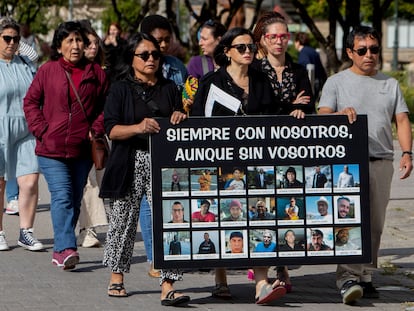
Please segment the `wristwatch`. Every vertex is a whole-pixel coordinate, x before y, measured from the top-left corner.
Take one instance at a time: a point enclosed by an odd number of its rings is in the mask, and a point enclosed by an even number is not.
[[[411,151],[403,151],[401,156],[405,156],[403,155],[408,154],[412,160],[412,158],[413,152]]]

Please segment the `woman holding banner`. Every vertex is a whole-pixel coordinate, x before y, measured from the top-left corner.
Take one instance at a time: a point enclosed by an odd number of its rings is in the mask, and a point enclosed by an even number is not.
[[[200,80],[191,115],[196,116],[227,116],[268,114],[278,114],[280,108],[277,101],[274,97],[273,89],[265,75],[250,67],[258,48],[253,42],[253,37],[250,31],[236,27],[228,31],[222,38],[214,53],[216,63],[221,67],[217,71],[207,74]],[[286,293],[286,289],[282,286],[273,287],[268,283],[267,276],[268,267],[254,267],[256,286],[256,304],[262,304],[267,303],[281,297]],[[215,277],[216,285],[212,292],[213,296],[224,298],[230,298],[231,294],[227,284],[226,269],[217,267]],[[209,96],[215,87],[222,91],[214,92],[221,95],[215,96],[214,101],[206,102]],[[231,101],[237,104],[230,106],[226,104]]]
[[[172,124],[178,124],[188,116],[180,111],[182,104],[180,94],[173,81],[163,78],[162,73],[160,48],[157,42],[152,36],[142,33],[137,33],[130,38],[120,62],[116,69],[116,78],[110,89],[105,105],[105,129],[112,141],[112,146],[101,188],[100,196],[110,198],[109,223],[104,253],[104,264],[112,270],[108,290],[108,295],[114,297],[124,297],[129,296],[124,286],[124,273],[129,273],[142,197],[145,193],[151,203],[150,155],[148,151],[148,135],[158,133],[160,129],[159,124],[154,117],[169,117]],[[182,279],[182,273],[177,270],[162,270],[160,279],[161,291],[161,305],[175,306],[187,303],[191,298],[173,290],[173,282]]]
[[[302,118],[307,114],[315,112],[314,99],[310,82],[306,70],[299,64],[293,63],[287,51],[290,35],[287,24],[283,17],[278,12],[266,12],[259,18],[254,31],[254,36],[259,48],[263,53],[262,57],[254,62],[256,68],[266,74],[270,81],[276,97],[281,106],[280,114],[288,114],[298,118]],[[276,280],[272,286],[284,285],[288,293],[293,289],[290,280],[287,267],[277,267],[277,271]]]

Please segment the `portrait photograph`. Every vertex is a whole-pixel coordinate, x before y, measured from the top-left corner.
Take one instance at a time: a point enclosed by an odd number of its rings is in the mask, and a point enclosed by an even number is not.
[[[189,196],[189,172],[188,168],[161,168],[162,180],[162,190],[163,196]]]
[[[351,192],[360,192],[360,185],[359,164],[334,164],[333,167],[333,178],[334,192],[346,193]]]
[[[335,254],[339,256],[356,255],[362,255],[362,244],[361,231],[361,227],[358,226],[354,227],[334,227],[335,237]]]
[[[249,225],[254,226],[259,226],[257,225],[265,226],[270,225],[275,225],[276,211],[276,201],[274,196],[268,196],[264,197],[248,197],[248,211]]]
[[[306,242],[305,228],[284,228],[282,229],[278,229],[278,249],[280,257],[298,257],[305,256]]]
[[[188,199],[167,199],[169,200],[164,199],[162,202],[163,228],[190,228],[190,203]]]
[[[271,194],[275,193],[275,170],[274,166],[249,166],[247,169],[247,177],[248,193],[253,195],[254,194]]]
[[[219,210],[220,214],[220,222],[221,226],[246,226],[247,224],[248,213],[247,212],[247,202],[245,197],[238,197],[234,198],[220,198],[220,206]]]
[[[250,229],[249,232],[249,241],[250,257],[254,258],[255,257],[276,257],[277,251],[277,236],[276,231],[267,229]]]
[[[164,231],[163,236],[163,240],[164,260],[187,260],[191,259],[191,254],[190,231]]]
[[[291,193],[303,193],[304,183],[303,166],[299,165],[292,165],[288,166],[276,166],[276,180],[277,192],[278,194]]]
[[[203,230],[199,231],[192,231],[192,253],[193,259],[199,260],[202,259],[218,259],[220,255],[220,251],[219,246],[220,246],[219,239],[219,234],[218,230]]]
[[[326,196],[306,196],[306,224],[333,224],[333,213],[332,196]]]
[[[304,167],[305,181],[305,191],[308,193],[330,193],[332,190],[332,171],[330,165],[316,165],[309,167]]]
[[[248,258],[248,235],[246,229],[230,229],[228,230],[221,230],[221,255],[223,259],[236,258]]]
[[[223,166],[225,167],[219,167],[219,189],[221,195],[245,195],[247,187],[246,180],[246,169],[243,167],[236,167],[230,166],[232,167]]]
[[[191,219],[193,227],[218,227],[218,212],[219,208],[218,203],[218,198],[199,198],[197,199],[191,199]]]
[[[361,223],[361,204],[359,195],[349,195],[344,195],[333,196],[334,210],[334,221],[336,224],[340,224]],[[370,208],[367,204],[364,208]]]
[[[304,197],[302,196],[284,196],[282,197],[277,197],[277,205],[276,216],[278,225],[304,225],[305,214]]]
[[[204,167],[200,168],[190,168],[191,194],[193,196],[213,196],[217,195],[218,187],[218,172],[216,167]]]
[[[315,227],[313,228],[309,228],[305,231],[307,231],[307,252],[308,256],[334,256],[334,236],[332,227]]]

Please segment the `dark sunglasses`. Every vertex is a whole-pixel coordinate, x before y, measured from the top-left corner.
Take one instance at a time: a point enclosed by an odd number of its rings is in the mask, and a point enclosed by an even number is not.
[[[356,50],[353,50],[353,52],[355,52],[360,56],[365,56],[368,50],[372,53],[370,54],[378,54],[380,50],[380,47],[378,46],[372,46],[370,47],[363,47]]]
[[[161,56],[160,52],[153,50],[155,51],[149,52],[148,51],[141,53],[137,54],[133,54],[136,56],[140,58],[144,61],[146,61],[148,60],[150,56],[152,56],[154,60],[159,60]]]
[[[231,45],[230,48],[234,48],[241,54],[245,54],[247,47],[251,53],[256,53],[257,51],[257,47],[256,45],[252,43],[253,44],[239,44]]]
[[[20,36],[11,36],[6,35],[2,36],[3,39],[8,45],[11,41],[12,39],[15,44],[18,43],[19,43],[20,39]]]

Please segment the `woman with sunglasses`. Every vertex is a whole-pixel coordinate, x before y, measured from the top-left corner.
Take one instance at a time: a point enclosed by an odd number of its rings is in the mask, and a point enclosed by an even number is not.
[[[258,20],[253,32],[257,43],[261,52],[261,58],[256,59],[254,66],[266,74],[270,81],[276,97],[280,103],[281,107],[280,114],[291,115],[297,118],[304,118],[305,114],[315,113],[314,98],[310,82],[306,70],[300,65],[293,62],[290,56],[286,53],[290,39],[290,35],[287,24],[282,16],[276,12],[264,12]],[[284,286],[289,293],[292,289],[292,287],[287,267],[276,267],[277,273],[275,282],[273,283],[273,287]]]
[[[274,97],[272,88],[266,76],[251,67],[257,48],[253,40],[253,36],[250,31],[243,28],[236,27],[231,29],[224,34],[214,52],[215,60],[220,67],[216,72],[212,72],[206,75],[200,80],[198,90],[195,96],[193,108],[190,115],[197,116],[209,116],[205,111],[207,98],[212,84],[240,101],[240,106],[236,111],[226,108],[223,104],[225,103],[216,102],[211,110],[211,116],[231,116],[268,114],[277,114],[279,110],[278,102]],[[286,293],[286,289],[282,286],[274,287],[268,283],[267,276],[268,267],[254,267],[256,286],[256,304],[262,304],[267,303],[281,297]],[[215,272],[215,281],[216,285],[213,290],[213,296],[221,298],[230,298],[231,294],[227,283],[226,268],[217,268]]]
[[[243,28],[237,27],[231,29],[224,34],[214,52],[215,63],[221,67],[217,71],[209,73],[200,80],[198,89],[194,99],[194,103],[191,111],[191,115],[196,116],[204,116],[207,98],[212,84],[239,100],[241,103],[237,111],[231,111],[220,103],[215,104],[212,111],[213,116],[264,114],[276,113],[279,109],[274,97],[271,86],[267,78],[261,73],[250,66],[254,59],[257,48],[253,41],[251,32]]]
[[[108,296],[124,297],[128,295],[124,285],[124,273],[129,273],[140,210],[140,203],[145,194],[151,203],[151,191],[150,158],[148,141],[149,135],[158,133],[160,129],[155,117],[168,117],[173,125],[182,121],[188,116],[180,111],[182,105],[180,93],[173,81],[167,79],[162,76],[161,54],[158,42],[150,35],[143,33],[137,33],[130,38],[115,72],[115,81],[111,85],[105,105],[105,128],[107,133],[112,141],[112,147],[104,175],[100,193],[101,197],[110,198],[109,223],[104,253],[104,264],[111,269],[110,284],[108,290]],[[188,296],[175,292],[173,288],[173,282],[182,279],[182,273],[176,270],[161,270],[161,305],[172,306],[184,304],[191,300]]]
[[[7,179],[17,179],[20,191],[18,199],[20,221],[20,233],[18,245],[32,251],[42,250],[44,245],[33,236],[33,228],[38,198],[38,185],[39,169],[35,152],[35,139],[29,131],[22,107],[23,99],[32,81],[35,67],[26,56],[17,56],[20,39],[20,27],[15,20],[9,17],[1,17],[0,22],[0,83],[1,87],[0,98],[0,222],[0,252],[9,249],[3,228],[4,191]]]
[[[75,229],[78,220],[83,192],[92,163],[90,148],[91,130],[98,135],[104,135],[103,120],[103,105],[108,85],[105,73],[98,64],[90,62],[84,57],[84,50],[88,40],[79,22],[68,21],[60,24],[54,33],[51,47],[52,51],[50,60],[40,67],[24,99],[24,110],[30,130],[36,138],[36,149],[39,165],[46,180],[51,196],[51,215],[54,234],[54,246],[52,258],[52,263],[64,270],[73,269],[79,262]]]

